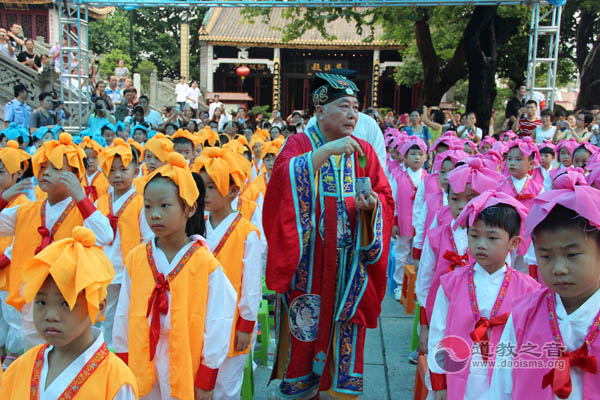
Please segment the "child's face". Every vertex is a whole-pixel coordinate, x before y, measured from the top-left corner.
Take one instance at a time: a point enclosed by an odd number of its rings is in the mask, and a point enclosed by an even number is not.
[[[49,276],[41,287],[34,299],[33,312],[33,319],[37,331],[47,343],[57,348],[63,348],[71,344],[74,344],[86,334],[91,336],[91,322],[89,317],[86,299],[82,290],[79,294],[75,305],[71,311],[68,304],[53,279]],[[105,299],[100,305],[100,314],[104,311],[105,303]]]
[[[573,164],[575,167],[579,167],[583,169],[585,169],[588,161],[591,155],[586,149],[582,149],[575,152],[573,158]]]
[[[47,142],[55,139],[53,133],[49,131],[43,135],[42,139],[42,143],[46,143]]]
[[[63,167],[59,169],[48,161],[41,164],[38,176],[38,184],[41,190],[48,193],[63,194],[68,195],[68,191],[65,185],[60,181],[60,177],[65,174],[72,173],[77,175],[77,171],[67,163],[66,156],[63,159]]]
[[[518,147],[513,147],[507,154],[506,162],[507,168],[511,176],[517,179],[521,179],[525,177],[531,168],[533,168],[533,162],[520,151]]]
[[[139,169],[136,165],[134,160],[131,160],[127,166],[125,167],[120,156],[115,156],[108,175],[108,179],[110,184],[114,189],[116,193],[125,193],[131,188],[133,181],[139,172]]]
[[[449,150],[449,147],[444,143],[439,143],[437,147],[435,149],[436,154],[438,154]]]
[[[571,228],[552,230],[544,230],[535,235],[534,242],[534,247],[541,275],[546,284],[563,298],[576,299],[581,297],[584,301],[599,288],[600,276],[600,253],[598,245],[594,237],[584,234],[581,230]]]
[[[572,165],[572,157],[567,148],[564,147],[560,149],[559,156],[559,160],[562,165],[566,167],[568,167]]]
[[[145,143],[146,139],[146,134],[143,130],[139,129],[135,131],[133,135],[133,139],[137,142],[141,144]]]
[[[456,219],[460,214],[468,202],[479,195],[479,194],[471,189],[471,184],[467,184],[464,192],[460,193],[455,193],[450,186],[450,191],[448,194],[448,203],[453,218]]]
[[[107,146],[112,146],[114,138],[115,138],[115,134],[112,130],[108,129],[104,129],[102,132],[101,136],[105,139]]]
[[[258,142],[259,143],[255,143],[253,147],[253,151],[254,157],[259,160],[262,154],[262,147],[263,147],[262,143]]]
[[[188,143],[178,143],[174,144],[174,151],[181,154],[189,164],[193,159],[194,155],[194,150],[193,145],[192,145]]]
[[[144,163],[148,169],[148,173],[151,173],[161,166],[165,164],[165,162],[163,162],[151,152],[147,149],[144,156]]]
[[[392,159],[398,161],[402,161],[402,157],[400,152],[399,152],[397,148],[393,147],[391,147],[390,151],[390,155]]]
[[[124,130],[120,130],[117,132],[117,136],[121,138],[122,138],[126,143],[129,137],[128,133]]]
[[[405,162],[408,168],[412,169],[413,171],[417,171],[423,167],[425,160],[425,154],[422,150],[418,149],[410,149],[406,154],[405,158]]]
[[[275,158],[276,158],[274,154],[267,154],[264,158],[263,160],[265,168],[268,174],[271,175],[273,170],[273,167],[275,162]]]
[[[200,174],[205,184],[206,189],[205,194],[204,202],[205,206],[205,210],[212,212],[219,211],[227,207],[235,197],[236,193],[236,188],[232,185],[230,185],[230,189],[226,196],[223,196],[218,189],[217,186],[209,175],[203,170]]]
[[[9,188],[16,183],[17,179],[22,175],[22,171],[18,171],[14,174],[10,174],[5,167],[3,162],[0,162],[0,191],[3,191]]]
[[[482,146],[481,151],[482,155],[483,154],[487,152],[491,149],[491,145],[488,143],[486,143],[486,144]]]
[[[448,181],[447,176],[450,171],[454,169],[455,166],[451,159],[446,159],[442,164],[441,168],[438,174],[438,181],[442,188],[446,188],[448,183]]]
[[[88,166],[86,170],[86,174],[90,175],[94,173],[98,170],[98,157],[96,153],[93,149],[89,148],[84,149],[85,152]]]
[[[194,215],[197,206],[189,207],[179,196],[179,189],[173,182],[166,178],[160,178],[153,180],[146,185],[144,192],[144,210],[146,219],[152,231],[159,239],[163,238],[175,237],[185,231],[185,227],[188,219]]]
[[[468,229],[468,247],[471,254],[480,265],[488,271],[495,270],[503,265],[509,252],[516,250],[521,240],[519,236],[510,238],[508,232],[498,227],[489,226],[482,221],[478,219]]]
[[[554,156],[552,154],[546,153],[542,153],[540,154],[541,158],[541,163],[544,168],[547,169],[551,166],[552,161],[554,160]]]
[[[467,143],[466,142],[464,146],[464,150],[467,154],[471,155],[474,155],[475,152],[473,148]]]

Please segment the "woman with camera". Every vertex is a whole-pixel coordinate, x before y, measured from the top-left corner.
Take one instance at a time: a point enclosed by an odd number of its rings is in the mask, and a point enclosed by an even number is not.
[[[101,128],[108,123],[115,124],[116,120],[108,110],[108,104],[104,97],[97,97],[95,101],[95,107],[86,116],[83,121],[83,125],[88,127],[90,131],[91,135],[101,135]]]

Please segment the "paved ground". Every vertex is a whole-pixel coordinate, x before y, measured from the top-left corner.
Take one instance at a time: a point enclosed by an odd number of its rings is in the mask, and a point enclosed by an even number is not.
[[[413,398],[413,389],[416,366],[409,363],[408,358],[413,316],[405,314],[404,309],[398,302],[394,301],[392,296],[387,295],[383,303],[378,327],[368,331],[366,339],[365,354],[365,390],[361,400],[408,400]],[[278,381],[275,381],[267,388],[266,384],[271,372],[270,368],[263,366],[258,366],[254,372],[255,386],[255,400],[271,400],[278,399],[273,395]]]

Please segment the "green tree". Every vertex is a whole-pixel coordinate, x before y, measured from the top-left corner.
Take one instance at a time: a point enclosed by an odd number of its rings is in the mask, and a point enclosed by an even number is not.
[[[180,24],[186,20],[190,25],[190,70],[192,79],[199,79],[199,71],[197,67],[199,63],[199,37],[197,33],[202,23],[204,15],[207,11],[207,7],[194,7],[185,9],[173,7],[139,8],[133,11],[133,69],[136,73],[142,61],[147,60],[153,63],[159,72],[160,77],[177,77],[180,72]],[[129,25],[130,12],[122,9],[118,8],[106,18],[90,23],[89,36],[90,48],[94,53],[107,55],[116,50],[120,50],[123,54],[129,54]]]

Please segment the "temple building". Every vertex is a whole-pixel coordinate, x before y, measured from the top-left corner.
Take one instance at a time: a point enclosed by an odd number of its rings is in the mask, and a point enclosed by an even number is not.
[[[366,26],[361,34],[357,33],[355,24],[339,19],[326,25],[326,31],[336,39],[332,40],[325,39],[314,27],[295,40],[285,42],[282,38],[286,20],[280,7],[272,9],[269,23],[264,23],[259,16],[253,24],[246,19],[241,8],[211,8],[206,15],[199,33],[201,46],[200,69],[201,73],[200,86],[205,92],[246,92],[254,100],[250,105],[271,105],[285,116],[295,110],[306,110],[310,104],[309,95],[311,80],[316,72],[327,72],[334,68],[357,70],[356,82],[360,90],[361,107],[383,107],[402,112],[411,110],[416,89],[397,85],[393,78],[394,73],[402,64],[398,50],[402,44],[381,40],[383,29],[376,26],[373,41],[366,41],[371,32]],[[250,74],[242,80],[235,72],[240,65],[250,67]]]

